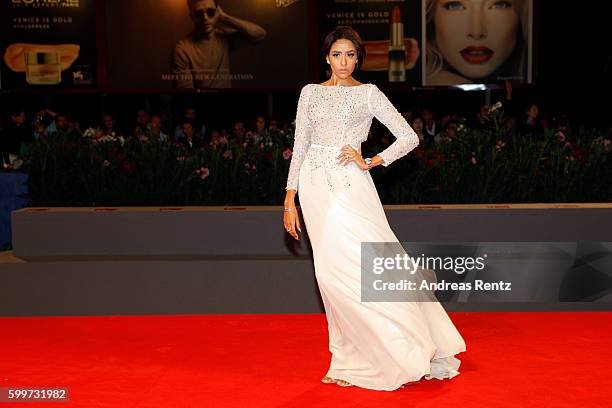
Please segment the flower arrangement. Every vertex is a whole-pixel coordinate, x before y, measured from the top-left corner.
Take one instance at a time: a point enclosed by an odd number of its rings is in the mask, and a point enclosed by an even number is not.
[[[30,148],[30,154],[23,166],[29,175],[30,206],[119,206],[142,205],[277,205],[283,203],[287,174],[292,155],[293,131],[274,130],[261,135],[249,131],[240,141],[219,137],[200,149],[187,149],[180,143],[156,140],[143,141],[114,134],[105,135],[92,127],[85,131],[81,140],[60,137],[38,140]],[[472,129],[464,122],[457,124],[457,136],[431,146],[419,146],[407,156],[388,167],[379,166],[371,171],[384,204],[410,203],[490,203],[611,201],[612,195],[611,138],[595,130],[581,129],[562,132],[547,131],[543,138],[535,139],[511,132],[503,126],[503,106],[498,103],[489,108],[490,125],[483,129]],[[372,156],[386,147],[372,141],[363,145],[363,157]]]
[[[542,202],[612,202],[612,184],[606,181],[612,177],[612,157],[610,153],[610,139],[597,130],[580,128],[570,131],[562,136],[552,130],[546,130],[542,138],[532,138],[512,131],[504,126],[505,118],[502,104],[498,102],[488,108],[489,126],[479,129],[474,129],[461,122],[457,127],[457,136],[444,143],[436,144],[427,149],[417,147],[414,152],[395,164],[372,174],[384,203],[519,203]],[[372,153],[381,150],[385,146],[375,146]]]

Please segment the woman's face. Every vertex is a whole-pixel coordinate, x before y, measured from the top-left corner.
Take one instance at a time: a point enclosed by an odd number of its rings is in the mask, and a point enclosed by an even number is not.
[[[332,44],[330,51],[327,57],[331,68],[334,75],[340,79],[344,79],[351,76],[355,68],[357,61],[357,51],[352,41],[345,39],[339,39]]]
[[[444,60],[464,76],[470,78],[479,78],[488,76],[500,67],[511,54],[516,44],[520,21],[516,7],[516,0],[438,0],[434,12],[435,35],[438,47],[443,56]]]

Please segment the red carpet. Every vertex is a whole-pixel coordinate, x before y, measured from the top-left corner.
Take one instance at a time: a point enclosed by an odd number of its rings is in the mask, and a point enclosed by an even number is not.
[[[327,385],[320,382],[329,364],[325,315],[215,315],[0,318],[0,386],[67,386],[70,390],[70,403],[0,403],[0,407],[165,407],[434,407],[579,407],[608,406],[612,385],[612,375],[607,370],[612,359],[612,313],[559,312],[541,313],[484,313],[449,313],[467,343],[467,351],[458,355],[462,362],[460,375],[450,380],[426,380],[393,392]]]

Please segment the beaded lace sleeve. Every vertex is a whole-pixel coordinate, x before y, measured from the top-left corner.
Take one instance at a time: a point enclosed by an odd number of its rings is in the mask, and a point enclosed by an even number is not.
[[[418,146],[420,141],[418,136],[407,122],[385,95],[374,83],[370,88],[367,100],[370,113],[386,126],[396,139],[391,145],[378,154],[384,161],[382,165],[386,167],[394,161],[402,157]]]
[[[307,111],[310,89],[309,85],[305,85],[301,90],[298,102],[295,123],[295,128],[294,143],[291,160],[289,168],[286,190],[292,189],[297,190],[299,171],[310,144],[311,130],[307,115]]]

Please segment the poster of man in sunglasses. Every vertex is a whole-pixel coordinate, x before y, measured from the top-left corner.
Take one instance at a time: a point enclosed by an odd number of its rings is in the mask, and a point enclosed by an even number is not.
[[[193,23],[194,29],[187,36],[176,43],[172,52],[171,67],[174,87],[178,89],[227,88],[232,88],[232,79],[235,79],[230,67],[230,52],[238,48],[252,46],[262,41],[266,36],[266,30],[256,23],[229,15],[221,7],[220,0],[186,0],[190,18]]]

